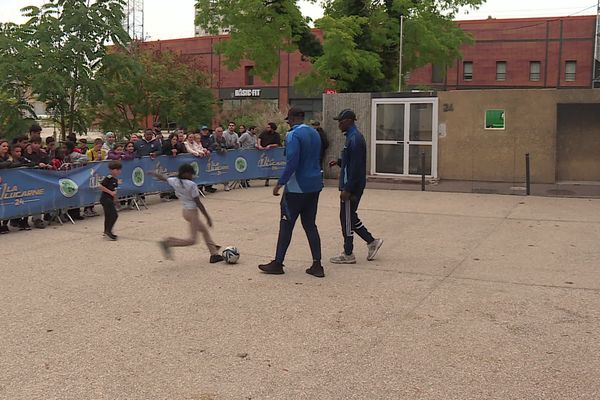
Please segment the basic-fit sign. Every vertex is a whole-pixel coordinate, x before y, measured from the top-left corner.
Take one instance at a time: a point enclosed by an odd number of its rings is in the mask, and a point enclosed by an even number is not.
[[[234,92],[234,97],[260,97],[261,95],[261,89],[236,89]]]

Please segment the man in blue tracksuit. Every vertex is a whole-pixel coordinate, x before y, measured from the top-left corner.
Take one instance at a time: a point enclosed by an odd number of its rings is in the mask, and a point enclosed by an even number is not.
[[[367,260],[373,260],[382,244],[384,239],[375,239],[363,224],[357,215],[357,211],[366,183],[366,143],[364,137],[355,125],[356,115],[351,109],[343,109],[336,118],[339,128],[346,137],[345,143],[340,159],[329,162],[330,167],[337,165],[341,167],[339,186],[341,203],[340,210],[340,218],[344,242],[344,250],[341,255],[331,258],[330,262],[337,264],[353,264],[357,262],[353,252],[353,233],[355,232],[367,243],[368,251]]]
[[[305,114],[303,110],[293,107],[288,112],[287,121],[291,128],[287,135],[286,142],[286,167],[273,191],[273,195],[278,196],[281,187],[286,186],[281,200],[281,215],[278,240],[275,259],[267,264],[259,265],[259,269],[268,274],[283,274],[284,259],[292,237],[294,226],[299,216],[308,239],[313,261],[312,266],[305,271],[316,277],[325,277],[321,261],[321,245],[319,233],[316,224],[316,219],[319,195],[323,186],[320,163],[321,140],[317,131],[303,123]]]

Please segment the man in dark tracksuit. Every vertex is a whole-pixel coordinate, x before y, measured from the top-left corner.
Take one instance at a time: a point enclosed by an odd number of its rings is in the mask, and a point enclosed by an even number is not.
[[[382,244],[384,239],[375,239],[359,219],[357,212],[361,197],[366,185],[366,143],[364,137],[355,125],[356,115],[351,109],[345,109],[334,119],[338,121],[339,128],[347,138],[340,159],[329,162],[330,167],[337,165],[341,167],[339,186],[341,203],[340,212],[340,218],[344,242],[344,251],[341,255],[331,258],[330,262],[337,264],[353,264],[357,262],[353,252],[353,233],[355,232],[367,243],[368,251],[367,260],[373,260]]]
[[[259,269],[265,273],[272,274],[283,274],[284,259],[291,240],[294,227],[299,216],[309,243],[313,262],[311,267],[307,269],[305,273],[321,278],[325,276],[321,261],[321,245],[320,238],[316,223],[319,195],[323,187],[321,169],[319,164],[321,144],[320,137],[314,129],[303,123],[305,114],[301,109],[293,107],[289,110],[287,119],[291,129],[286,136],[286,166],[273,191],[273,195],[279,195],[279,191],[285,184],[285,189],[281,201],[281,215],[275,259],[267,264],[259,265]]]

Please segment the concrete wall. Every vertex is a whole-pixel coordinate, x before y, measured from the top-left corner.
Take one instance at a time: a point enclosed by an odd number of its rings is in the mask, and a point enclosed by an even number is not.
[[[532,181],[540,183],[551,183],[555,180],[556,104],[550,90],[483,90],[481,91],[455,91],[439,93],[440,111],[440,123],[446,124],[447,134],[439,139],[438,164],[438,172],[441,179],[488,181],[523,182],[525,175],[525,154],[530,152],[532,160]],[[485,112],[490,109],[505,109],[506,130],[485,130]],[[444,112],[445,108],[453,111]]]
[[[542,89],[538,90],[483,90],[439,92],[439,124],[445,126],[445,135],[438,140],[438,175],[441,179],[522,183],[525,179],[525,154],[530,152],[532,183],[554,183],[558,180],[585,181],[600,181],[600,116],[600,90],[584,89]],[[336,158],[343,146],[343,137],[332,119],[341,109],[352,108],[358,115],[358,126],[365,136],[370,159],[371,94],[347,94],[324,95],[323,123],[331,144],[326,158]],[[579,118],[580,113],[569,113],[569,119],[561,122],[560,137],[557,128],[557,111],[560,104],[593,104],[598,113],[586,113],[584,118]],[[506,128],[502,130],[485,130],[485,112],[490,109],[505,109]],[[337,177],[337,171],[326,171],[326,177]],[[371,174],[369,161],[367,170]],[[557,147],[557,137],[561,138]]]
[[[561,150],[557,145],[557,110],[559,104],[587,103],[589,104],[600,103],[600,90],[549,90],[492,90],[439,92],[440,112],[440,123],[445,123],[447,128],[447,136],[439,138],[439,164],[438,171],[441,179],[476,180],[485,181],[522,182],[525,176],[525,154],[530,152],[532,169],[532,183],[554,183],[557,179],[557,155]],[[505,109],[506,129],[502,131],[483,129],[486,109]],[[592,145],[593,132],[598,132],[594,121],[576,128],[581,131],[589,131],[588,135],[579,137],[579,148]],[[572,180],[596,180],[587,175],[581,174],[581,170],[570,170],[577,162],[565,167]],[[600,157],[593,160],[587,155],[586,168],[600,170]],[[446,108],[454,111],[444,112]]]

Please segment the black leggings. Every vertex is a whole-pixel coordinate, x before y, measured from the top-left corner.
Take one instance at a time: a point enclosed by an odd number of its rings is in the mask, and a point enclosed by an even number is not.
[[[114,201],[103,197],[99,200],[103,208],[105,217],[104,226],[104,233],[112,233],[113,228],[118,218],[118,214],[115,205]]]

